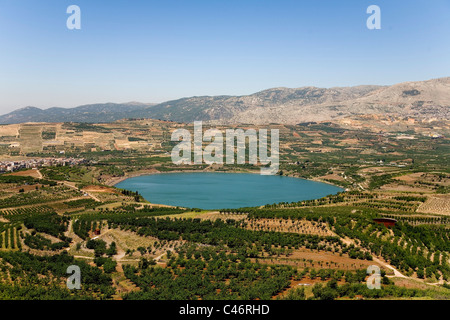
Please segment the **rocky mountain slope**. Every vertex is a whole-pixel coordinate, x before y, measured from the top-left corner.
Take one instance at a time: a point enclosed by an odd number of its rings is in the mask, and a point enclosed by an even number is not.
[[[197,120],[208,121],[214,123],[252,123],[256,124],[275,123],[295,124],[301,122],[329,120],[357,115],[374,114],[393,114],[407,116],[446,119],[450,119],[450,77],[417,82],[407,82],[389,86],[365,86],[326,88],[306,87],[294,89],[288,88],[274,88],[244,96],[211,96],[191,97],[170,101],[155,105],[148,105],[136,103],[130,104],[102,104],[83,106],[71,109],[55,108],[44,110],[31,107],[21,109],[0,117],[0,123],[6,124],[32,121],[53,122],[71,121],[76,122],[108,122],[125,118],[149,118],[169,120],[180,122],[191,122]]]

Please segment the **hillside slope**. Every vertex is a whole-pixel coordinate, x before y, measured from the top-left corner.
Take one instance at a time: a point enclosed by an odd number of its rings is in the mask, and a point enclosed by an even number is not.
[[[155,105],[135,103],[123,104],[104,104],[88,105],[70,109],[54,108],[43,110],[31,107],[21,109],[0,117],[0,123],[5,124],[28,122],[89,122],[93,123],[108,122],[125,118],[149,118],[182,122],[191,122],[199,120],[221,123],[252,123],[256,124],[273,123],[293,124],[302,122],[331,120],[355,115],[376,114],[391,114],[429,118],[450,119],[450,77],[423,81],[402,83],[390,86],[365,86],[328,88],[306,87],[293,89],[289,88],[275,88],[262,91],[247,96],[204,96],[184,98]]]

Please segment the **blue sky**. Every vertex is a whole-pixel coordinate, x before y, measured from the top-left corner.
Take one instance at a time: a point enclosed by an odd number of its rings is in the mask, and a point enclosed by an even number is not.
[[[450,76],[450,0],[369,0],[336,1],[314,0],[207,0],[122,1],[76,0],[0,0],[0,114],[30,105],[42,108],[57,106],[68,107],[91,103],[136,101],[145,102],[157,102],[197,95],[243,95],[274,87],[293,87],[310,86],[327,87],[366,84],[390,84]],[[81,30],[70,30],[66,28],[67,7],[74,4],[81,8]],[[370,30],[366,28],[367,7],[374,4],[381,8],[381,30]]]

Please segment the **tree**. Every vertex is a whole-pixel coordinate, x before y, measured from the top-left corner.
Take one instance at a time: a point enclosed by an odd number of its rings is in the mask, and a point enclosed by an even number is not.
[[[117,262],[109,258],[107,258],[103,266],[103,271],[104,269],[105,273],[111,273],[115,271],[116,271]]]
[[[423,279],[424,277],[424,269],[422,268],[418,268],[416,274],[417,272],[417,277]]]
[[[110,257],[111,257],[117,254],[117,251],[116,244],[117,243],[113,242],[109,245],[111,246],[106,250],[106,255]]]
[[[304,300],[306,299],[305,292],[305,288],[303,287],[299,287],[301,288],[296,288],[289,290],[288,294],[287,295],[283,297],[283,299],[288,300]]]
[[[139,254],[144,255],[147,251],[147,249],[141,246],[136,249],[141,253]]]
[[[315,298],[319,300],[333,300],[337,298],[338,297],[338,293],[336,290],[329,286],[322,287],[322,285],[318,283],[317,283],[313,286],[312,291],[313,293]],[[329,281],[332,282],[333,280]],[[330,285],[333,286],[334,284]]]
[[[94,252],[96,257],[99,257],[106,253],[106,242],[102,240],[94,240],[92,239],[87,242],[86,247],[89,249],[94,249]]]

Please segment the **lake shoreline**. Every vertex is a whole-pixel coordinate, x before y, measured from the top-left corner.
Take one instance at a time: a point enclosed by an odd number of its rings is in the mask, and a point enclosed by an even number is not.
[[[126,175],[122,177],[117,177],[109,178],[104,184],[114,188],[118,184],[128,179],[142,176],[159,174],[182,173],[232,173],[236,174],[237,173],[241,173],[260,174],[259,170],[255,171],[227,170],[229,171],[211,170],[206,171],[204,170],[179,170],[165,171],[161,171],[154,169],[146,170],[134,172],[130,174]],[[284,177],[288,177],[317,182],[328,184],[342,189],[342,192],[346,192],[346,188],[318,178],[314,178],[308,179],[300,177],[288,175],[283,175]]]
[[[258,207],[267,200],[267,203],[288,202],[294,202],[304,200],[320,199],[329,195],[346,191],[342,187],[320,181],[285,175],[270,175],[276,180],[264,179],[264,181],[269,181],[270,188],[266,188],[261,190],[255,194],[248,190],[257,190],[259,184],[257,179],[255,185],[255,176],[260,176],[260,171],[240,170],[221,171],[219,170],[185,170],[159,171],[154,169],[134,172],[122,177],[115,177],[108,181],[112,186],[120,189],[135,190],[139,190],[140,193],[146,200],[151,202],[150,195],[146,189],[141,189],[132,182],[123,184],[121,183],[133,178],[143,177],[160,176],[155,180],[165,185],[174,179],[178,181],[174,186],[179,186],[183,185],[184,178],[176,177],[168,177],[174,175],[206,173],[213,174],[224,173],[249,175],[246,177],[237,178],[241,182],[236,182],[226,195],[233,194],[238,186],[243,186],[250,182],[251,187],[244,188],[242,193],[238,192],[231,196],[221,199],[222,203],[217,206],[206,203],[202,205],[196,203],[182,202],[174,202],[169,198],[165,198],[167,193],[164,189],[153,189],[152,194],[156,203],[163,203],[170,206],[195,207],[208,208],[210,207],[215,209],[229,206],[230,208],[248,206],[253,206]],[[194,189],[199,186],[202,186],[204,181],[210,178],[198,176],[193,179],[199,179],[203,182],[192,183]],[[303,183],[317,183],[307,188],[303,190]],[[279,178],[296,178],[283,183]],[[230,181],[224,174],[224,179],[216,177],[220,181]],[[196,194],[208,194],[208,191],[200,191],[198,189]],[[251,203],[235,206],[238,201]],[[230,183],[224,183],[222,188],[229,188]],[[162,191],[163,198],[154,195]],[[282,189],[289,185],[283,194],[279,194]],[[210,194],[209,199],[217,198]],[[300,187],[298,190],[296,181],[298,181]],[[175,187],[171,192],[177,192]],[[266,194],[260,199],[260,194]],[[292,197],[293,192],[297,196]],[[302,196],[310,194],[305,198]],[[266,178],[271,176],[264,175]],[[248,196],[242,197],[243,194]],[[163,177],[166,173],[167,177]],[[231,178],[232,182],[235,178]],[[186,199],[190,199],[189,195]],[[322,191],[317,192],[317,189]]]

